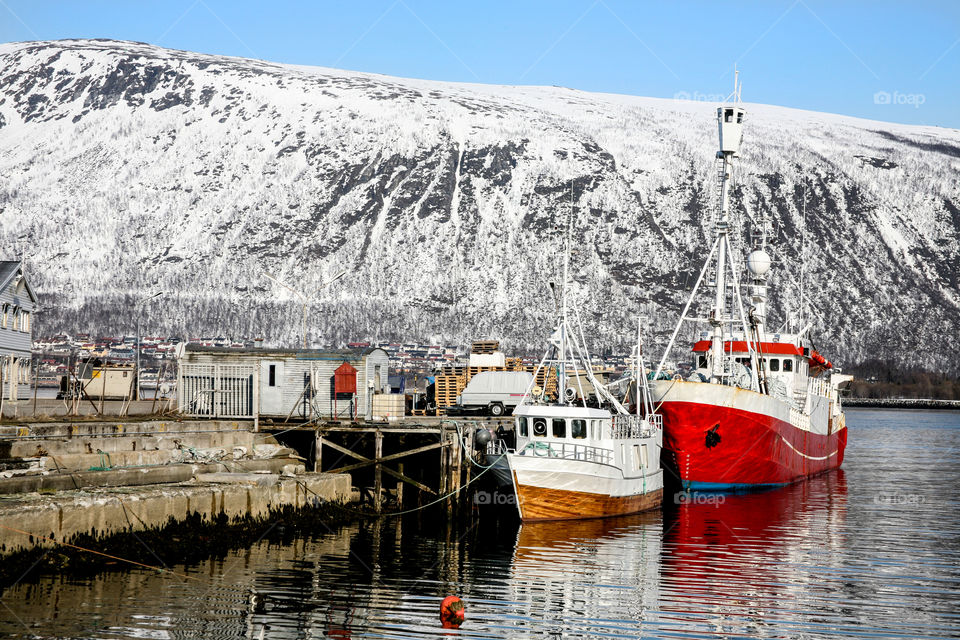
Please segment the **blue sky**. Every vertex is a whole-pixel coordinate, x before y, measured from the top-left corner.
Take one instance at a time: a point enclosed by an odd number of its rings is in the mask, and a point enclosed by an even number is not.
[[[90,1],[0,0],[0,41],[96,37],[136,40],[173,48],[430,79],[504,84],[557,85],[584,90],[661,97],[707,98],[730,91],[734,63],[742,70],[745,100],[899,122],[960,128],[960,1],[753,0],[632,2],[621,0],[577,0],[493,2],[397,0],[289,2],[246,2],[239,0]]]

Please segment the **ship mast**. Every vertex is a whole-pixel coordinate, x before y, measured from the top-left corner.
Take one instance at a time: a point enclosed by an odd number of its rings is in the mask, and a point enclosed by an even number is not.
[[[566,400],[566,373],[567,351],[568,307],[567,301],[569,282],[570,242],[573,213],[572,187],[571,194],[570,211],[568,212],[567,227],[565,235],[564,258],[562,288],[562,294],[559,345],[560,353],[558,379],[558,398],[561,403]]]
[[[735,72],[734,91],[728,99],[731,103],[722,105],[717,111],[720,148],[716,155],[721,164],[719,173],[720,209],[716,219],[715,230],[718,251],[715,276],[715,299],[710,321],[713,328],[711,350],[711,382],[722,383],[725,373],[724,342],[724,324],[731,322],[732,318],[727,316],[726,301],[727,287],[726,278],[727,262],[730,258],[730,245],[729,241],[730,219],[729,196],[733,180],[733,159],[738,157],[742,136],[742,128],[745,111],[741,105],[740,94],[739,73]]]
[[[741,102],[741,85],[736,71],[733,91],[717,112],[718,128],[720,147],[716,155],[718,166],[718,207],[714,222],[714,236],[708,255],[655,372],[654,379],[659,377],[684,322],[700,320],[687,316],[712,264],[713,266],[715,294],[709,320],[712,330],[708,369],[711,383],[725,384],[732,373],[724,353],[725,325],[736,323],[739,318],[753,365],[751,387],[758,390],[761,386],[757,374],[758,357],[756,351],[756,339],[752,337],[741,297],[738,272],[742,265],[736,264],[730,241],[730,192],[733,182],[733,160],[739,158],[745,112]],[[728,311],[728,290],[732,291],[733,303]],[[712,263],[716,254],[716,264]]]

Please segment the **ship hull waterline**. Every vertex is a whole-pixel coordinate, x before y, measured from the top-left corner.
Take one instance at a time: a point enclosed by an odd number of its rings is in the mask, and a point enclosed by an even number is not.
[[[847,439],[847,431],[842,420],[830,420],[828,413],[819,428],[803,429],[791,424],[789,404],[749,390],[698,383],[672,383],[666,393],[655,394],[664,422],[664,441],[662,456],[668,479],[677,478],[683,490],[708,491],[740,491],[787,485],[841,466]],[[708,393],[691,393],[690,385],[696,385]],[[682,385],[677,392],[675,384]]]

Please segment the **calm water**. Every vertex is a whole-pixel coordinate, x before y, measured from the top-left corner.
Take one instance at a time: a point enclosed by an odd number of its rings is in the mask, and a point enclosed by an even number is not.
[[[0,634],[14,637],[163,638],[323,638],[524,637],[681,638],[960,637],[960,412],[848,411],[850,434],[844,469],[782,490],[681,504],[656,513],[622,519],[517,527],[484,525],[465,531],[448,531],[427,519],[351,524],[287,545],[260,543],[217,560],[179,568],[204,582],[185,582],[148,571],[112,572],[85,579],[30,575],[0,598]],[[441,630],[437,616],[440,597],[459,593],[467,603],[467,623],[459,630]],[[265,613],[250,613],[242,589],[251,585],[268,595]]]

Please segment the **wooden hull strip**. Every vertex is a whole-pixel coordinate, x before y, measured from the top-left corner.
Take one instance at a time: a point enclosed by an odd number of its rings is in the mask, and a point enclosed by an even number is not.
[[[637,513],[659,507],[662,503],[662,488],[650,491],[646,493],[627,496],[613,496],[566,490],[554,489],[526,485],[516,482],[516,488],[521,519],[526,522],[533,521],[581,519],[610,517]]]

